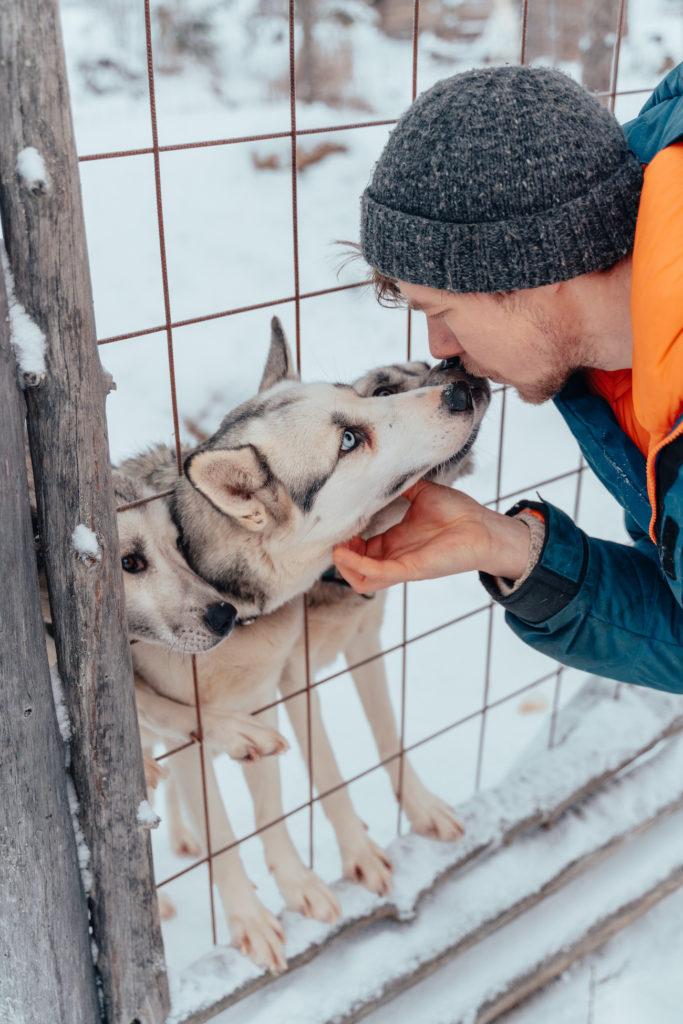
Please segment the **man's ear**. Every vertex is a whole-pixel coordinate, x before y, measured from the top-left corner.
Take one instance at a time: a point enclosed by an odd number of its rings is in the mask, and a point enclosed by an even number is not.
[[[268,474],[258,459],[254,450],[250,445],[242,448],[217,450],[200,450],[189,457],[185,464],[185,473],[192,484],[219,511],[237,520],[239,524],[254,532],[260,532],[266,525],[268,514],[262,501],[255,495],[267,482]]]
[[[271,321],[271,339],[269,351],[259,388],[259,392],[264,392],[283,380],[295,380],[299,379],[280,319],[274,316]]]

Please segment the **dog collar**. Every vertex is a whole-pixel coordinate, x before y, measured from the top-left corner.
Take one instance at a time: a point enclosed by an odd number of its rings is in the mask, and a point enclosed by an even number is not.
[[[351,589],[351,585],[338,571],[336,566],[332,565],[324,572],[319,579],[319,582],[336,584]],[[369,600],[373,598],[375,594],[361,594],[362,598]]]

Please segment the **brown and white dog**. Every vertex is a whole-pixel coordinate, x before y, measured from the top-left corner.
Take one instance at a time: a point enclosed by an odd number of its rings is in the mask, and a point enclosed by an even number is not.
[[[303,604],[294,598],[310,591],[309,641],[314,669],[343,652],[350,665],[378,652],[383,598],[367,601],[335,582],[319,581],[331,564],[334,544],[402,516],[402,491],[427,474],[455,475],[464,465],[490,398],[485,382],[469,377],[454,360],[433,369],[419,362],[384,368],[352,385],[304,384],[295,379],[290,353],[278,321],[274,319],[271,347],[258,396],[228,414],[215,434],[186,456],[184,478],[175,478],[173,454],[163,447],[124,463],[123,470],[156,492],[174,487],[170,508],[188,564],[239,612],[230,642],[197,660],[203,723],[226,714],[247,715],[273,704],[281,687],[301,747],[308,748],[306,709],[300,697],[290,696],[303,688]],[[276,972],[286,967],[281,923],[260,903],[245,872],[209,758],[206,776],[213,850],[224,850],[214,861],[214,877],[235,944],[257,962]],[[321,920],[333,920],[340,910],[327,886],[302,863],[284,823],[277,758],[268,758],[244,767],[268,863],[288,907]],[[148,716],[144,723],[169,743],[168,724],[178,706],[191,711],[194,689],[190,660],[182,654],[161,654],[151,643],[134,645],[134,663],[140,683],[157,701],[158,720]],[[343,787],[322,800],[338,837],[346,874],[379,893],[388,890],[391,868],[385,854],[370,840]],[[451,809],[425,788],[407,763],[403,770],[403,804],[415,829],[443,838],[457,838],[461,831]],[[380,660],[353,673],[382,757],[395,754],[399,747]],[[173,756],[173,779],[195,834],[204,835],[201,789],[191,750]],[[323,793],[342,782],[312,691],[314,784]],[[276,707],[258,715],[261,724],[276,730]],[[203,736],[212,750],[225,749],[217,729]],[[389,767],[395,789],[397,782],[397,760]]]

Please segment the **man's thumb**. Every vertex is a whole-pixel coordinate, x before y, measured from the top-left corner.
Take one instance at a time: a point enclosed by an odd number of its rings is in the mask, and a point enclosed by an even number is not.
[[[402,497],[412,503],[416,500],[420,493],[426,489],[435,486],[434,484],[428,481],[421,479],[414,484],[402,493]]]

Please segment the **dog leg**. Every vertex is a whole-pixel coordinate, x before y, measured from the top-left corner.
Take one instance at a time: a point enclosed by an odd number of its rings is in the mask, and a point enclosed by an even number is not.
[[[168,773],[164,787],[165,810],[168,826],[169,842],[172,850],[177,856],[194,857],[199,857],[203,850],[203,845],[185,821],[176,778],[177,768],[174,763],[175,755],[168,759]]]
[[[153,807],[156,803],[156,790],[160,781],[168,779],[168,769],[160,764],[154,757],[154,747],[155,737],[145,729],[141,728],[141,741],[143,753],[143,764],[148,797]],[[176,909],[172,899],[163,891],[157,889],[157,896],[160,919],[164,921],[175,917]]]
[[[323,809],[335,832],[341,855],[344,875],[383,896],[390,890],[392,865],[384,851],[369,838],[365,825],[356,813],[338,767],[322,718],[319,698],[315,689],[310,694],[311,724],[313,740],[312,749],[312,773],[313,783],[319,793],[336,790],[321,799]],[[308,726],[305,693],[286,700],[287,711],[304,759],[307,760],[308,742]],[[300,690],[300,680],[291,665],[301,663],[293,659],[285,668],[280,681],[282,696],[287,696]]]
[[[285,938],[281,923],[259,900],[246,873],[236,846],[231,846],[235,839],[221,796],[211,757],[205,757],[205,776],[212,849],[217,851],[227,846],[231,848],[213,858],[213,877],[228,923],[233,944],[245,955],[275,975],[286,969],[284,949]],[[204,806],[201,779],[194,751],[190,747],[173,756],[178,759],[174,773],[182,803],[197,835],[205,835]]]
[[[283,819],[283,812],[279,765],[277,760],[271,758],[243,766],[244,775],[253,799],[256,828],[265,830],[260,833],[268,868],[274,877],[288,908],[308,917],[331,924],[339,917],[341,910],[336,897],[323,881],[303,864]],[[274,730],[277,726],[277,710],[272,708],[258,717],[265,718]]]
[[[398,797],[400,774],[400,758],[396,756],[400,747],[383,658],[374,658],[351,672],[354,683],[375,739],[380,760],[387,760],[386,767],[394,793]],[[423,784],[405,754],[403,760],[401,804],[415,832],[445,841],[453,841],[462,837],[463,829],[450,806]],[[370,658],[381,650],[379,631],[361,629],[345,653],[347,663],[353,665]]]
[[[287,741],[277,731],[262,724],[252,716],[227,710],[215,705],[204,705],[201,710],[203,740],[214,750],[227,752],[234,760],[251,761],[263,757],[284,752],[288,747]],[[135,680],[135,690],[138,715],[141,725],[168,741],[181,744],[196,738],[197,728],[196,708],[160,694],[150,686],[136,673]]]
[[[160,920],[164,921],[172,919],[176,916],[177,912],[174,902],[172,900],[165,892],[158,890],[157,895],[158,905]]]

